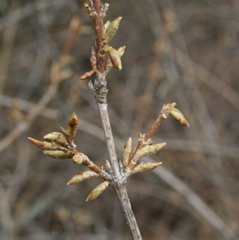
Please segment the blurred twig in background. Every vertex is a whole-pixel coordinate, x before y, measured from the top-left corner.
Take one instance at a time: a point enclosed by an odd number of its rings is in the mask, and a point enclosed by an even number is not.
[[[112,90],[110,94],[110,114],[113,118],[112,127],[115,135],[121,140],[131,135],[136,142],[135,133],[147,129],[154,120],[162,103],[173,100],[182,106],[189,119],[191,127],[189,131],[185,131],[169,121],[165,122],[163,127],[155,138],[167,142],[166,150],[160,154],[164,169],[169,169],[175,182],[164,184],[163,176],[147,174],[136,176],[129,181],[130,198],[145,239],[215,239],[229,239],[233,231],[235,236],[239,235],[238,228],[239,209],[238,204],[238,138],[239,134],[238,91],[238,63],[239,59],[238,32],[238,1],[182,1],[130,0],[132,1],[110,1],[112,17],[122,13],[124,20],[121,25],[121,37],[113,41],[116,46],[124,42],[127,46],[126,56],[123,61],[123,68],[120,74],[114,72],[114,79],[108,82]],[[104,144],[97,136],[101,136],[93,99],[85,83],[77,81],[79,74],[89,70],[88,51],[93,43],[88,34],[93,32],[89,18],[84,18],[81,31],[70,54],[80,64],[71,64],[75,74],[67,81],[63,81],[51,94],[39,112],[38,103],[51,84],[49,74],[52,63],[58,59],[68,33],[70,20],[81,8],[82,1],[19,1],[17,6],[10,5],[10,1],[4,0],[0,3],[0,21],[1,53],[8,53],[6,58],[1,55],[1,92],[0,105],[1,110],[0,133],[1,139],[0,184],[1,188],[0,223],[1,238],[5,240],[14,239],[44,240],[53,239],[96,239],[129,239],[127,230],[122,223],[123,219],[109,191],[97,202],[85,204],[84,200],[89,192],[85,189],[93,188],[95,179],[80,186],[63,187],[69,176],[77,173],[72,165],[64,162],[50,161],[42,156],[41,152],[29,146],[26,138],[26,131],[31,123],[31,129],[27,134],[41,138],[45,133],[46,128],[52,130],[56,123],[63,125],[69,114],[77,109],[80,119],[79,125],[80,133],[78,140],[83,152],[87,152],[94,159],[101,161],[106,158]],[[198,216],[197,210],[204,218],[207,213],[189,205],[187,196],[182,197],[183,193],[175,189],[182,181],[186,189],[190,188],[214,212],[227,228],[223,233],[213,224]],[[93,153],[88,146],[93,144],[97,150]],[[123,141],[116,144],[123,149]]]

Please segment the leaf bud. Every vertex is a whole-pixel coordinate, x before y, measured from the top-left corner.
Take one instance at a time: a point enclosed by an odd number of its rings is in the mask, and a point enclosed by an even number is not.
[[[126,142],[124,147],[123,158],[123,165],[124,167],[128,166],[129,160],[130,160],[130,156],[132,151],[132,138],[130,137]]]
[[[113,66],[119,70],[123,69],[122,68],[122,65],[120,57],[116,49],[113,48],[109,46],[105,46],[103,49],[104,52],[107,53],[110,58],[111,62],[112,62]]]
[[[110,24],[110,21],[107,21],[104,25],[103,32],[103,36],[105,34],[107,29]]]
[[[106,30],[105,37],[105,43],[109,43],[112,38],[113,38],[117,31],[121,20],[122,18],[123,17],[118,17],[118,18],[111,22],[107,28]]]
[[[106,3],[104,5],[104,12],[106,13],[109,7],[109,5],[110,4]]]
[[[75,155],[71,152],[66,152],[58,150],[46,150],[42,152],[44,153],[44,154],[50,157],[58,159],[68,159],[73,157]]]
[[[118,54],[120,57],[121,59],[124,54],[126,47],[127,46],[122,46],[124,47],[121,47],[117,50]]]
[[[158,143],[160,144],[148,145],[147,145],[140,149],[136,152],[135,157],[137,157],[137,159],[139,159],[145,156],[154,154],[155,153],[159,151],[162,147],[166,145],[166,143]]]
[[[79,173],[72,177],[72,178],[67,184],[67,185],[71,185],[76,184],[88,179],[97,177],[100,175],[92,171],[89,170],[84,172]]]
[[[105,189],[109,186],[109,182],[107,181],[105,181],[99,185],[95,188],[93,190],[88,196],[86,200],[87,201],[88,201],[92,200],[96,198],[103,193]]]
[[[83,4],[85,8],[88,13],[91,13],[92,9],[87,3],[85,3]]]
[[[69,135],[68,135],[71,139],[74,138],[78,128],[78,119],[76,114],[74,113],[72,113],[68,121],[68,127],[67,131]]]
[[[91,78],[95,75],[95,71],[94,70],[90,70],[92,71],[89,71],[83,74],[80,78],[80,80],[86,80]]]
[[[143,163],[143,162],[139,164],[133,169],[132,173],[135,174],[133,173],[146,172],[154,169],[163,163],[161,162],[149,162]]]
[[[76,164],[81,164],[87,159],[89,158],[84,154],[82,153],[79,153],[75,155],[74,156],[72,159],[72,161]]]
[[[65,147],[69,147],[69,143],[67,141],[65,137],[62,133],[58,132],[54,132],[50,133],[44,136],[44,139],[49,142],[54,142],[60,145]]]
[[[52,150],[57,147],[55,143],[49,142],[45,142],[36,140],[32,138],[28,137],[28,138],[33,144],[42,149],[47,150]]]
[[[61,134],[62,136],[62,133],[58,132],[51,132],[53,133],[49,133],[44,136],[44,140],[48,141],[49,142],[53,142],[57,140],[57,137],[58,139]]]
[[[178,109],[174,108],[170,111],[170,113],[174,118],[176,120],[184,126],[185,126],[189,127],[189,123],[188,122],[185,118],[184,116]]]
[[[107,159],[105,165],[107,171],[110,171],[112,168],[110,163]]]

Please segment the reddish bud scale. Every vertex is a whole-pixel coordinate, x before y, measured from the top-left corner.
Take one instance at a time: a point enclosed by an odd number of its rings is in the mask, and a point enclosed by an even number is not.
[[[100,175],[92,171],[86,171],[78,174],[77,174],[74,176],[72,178],[67,184],[67,185],[71,185],[76,184],[88,179],[97,177]]]
[[[78,128],[78,119],[76,114],[74,112],[70,117],[68,122],[68,126],[67,133],[68,131],[68,136],[72,139],[74,138]]]
[[[68,121],[68,126],[73,127],[78,126],[78,119],[76,114],[74,113],[72,113]]]
[[[96,198],[103,193],[105,189],[109,186],[109,182],[107,181],[105,181],[99,185],[95,188],[93,190],[88,196],[86,200],[87,201],[88,201],[92,200]]]

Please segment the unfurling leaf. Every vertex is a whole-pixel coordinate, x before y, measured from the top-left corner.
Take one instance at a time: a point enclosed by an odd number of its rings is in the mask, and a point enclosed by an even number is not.
[[[143,163],[143,162],[139,164],[133,169],[132,173],[146,172],[154,169],[163,163],[161,162],[151,162]]]
[[[109,182],[107,181],[105,181],[99,185],[95,188],[93,190],[88,196],[86,200],[87,201],[88,201],[92,200],[96,198],[103,193],[104,190],[109,186]]]
[[[118,69],[119,70],[121,70],[122,69],[122,65],[120,57],[116,49],[113,48],[109,46],[105,46],[103,49],[104,52],[109,56],[112,63],[114,67]]]
[[[97,177],[100,175],[92,171],[86,171],[84,172],[79,173],[72,177],[72,178],[67,184],[67,185],[71,185],[76,184],[88,179]]]
[[[50,157],[58,159],[68,159],[73,157],[74,155],[74,154],[70,152],[68,153],[63,151],[57,150],[46,150],[42,152],[44,153],[44,154]]]
[[[185,126],[189,127],[189,123],[188,122],[185,118],[184,116],[178,109],[174,108],[170,111],[170,112],[173,117],[180,123],[184,126]]]
[[[132,138],[129,138],[125,144],[124,148],[123,157],[123,165],[124,167],[128,166],[129,160],[130,160],[130,156],[132,151]]]
[[[112,38],[113,38],[117,31],[121,20],[122,18],[123,17],[118,17],[118,18],[111,22],[107,28],[105,34],[105,40],[104,40],[106,44],[109,43]]]
[[[42,149],[47,150],[52,150],[56,148],[57,146],[55,143],[39,141],[29,137],[28,138],[33,144]]]
[[[92,71],[89,71],[84,74],[80,77],[80,80],[85,80],[90,79],[95,75],[95,71],[94,70],[90,70]]]
[[[135,153],[135,158],[136,156],[138,160],[139,159],[145,156],[154,154],[155,153],[159,151],[162,147],[166,145],[166,143],[158,143],[160,144],[148,145],[147,145],[142,148]]]
[[[79,153],[75,155],[74,156],[72,159],[72,161],[76,164],[81,164],[87,159],[89,158],[84,154],[82,153]]]

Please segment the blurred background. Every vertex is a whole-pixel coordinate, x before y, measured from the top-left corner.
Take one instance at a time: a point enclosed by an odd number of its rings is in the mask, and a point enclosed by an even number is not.
[[[119,159],[121,158],[124,142],[131,136],[136,146],[138,133],[147,131],[155,120],[164,103],[175,102],[190,123],[190,128],[183,127],[170,117],[160,127],[152,138],[154,143],[167,142],[166,147],[152,157],[153,161],[162,161],[163,165],[154,171],[132,176],[127,183],[130,198],[144,240],[213,240],[239,239],[239,170],[238,148],[239,136],[239,14],[239,0],[141,0],[115,1],[109,0],[110,7],[106,19],[111,21],[120,16],[123,17],[120,27],[111,44],[116,48],[126,45],[127,49],[123,58],[123,70],[112,69],[108,76],[109,95],[108,93],[109,111]],[[89,58],[91,48],[94,44],[94,31],[92,21],[82,7],[83,0],[0,0],[0,7],[0,162],[0,240],[62,240],[71,239],[92,240],[130,240],[131,236],[118,202],[112,189],[108,189],[96,200],[85,202],[86,197],[101,180],[92,179],[76,185],[66,186],[71,177],[87,168],[75,165],[69,160],[59,160],[49,158],[27,140],[28,136],[41,140],[45,134],[66,126],[70,114],[75,111],[80,121],[79,129],[76,139],[78,150],[86,154],[97,164],[101,166],[108,157],[98,112],[93,94],[88,88],[87,81],[80,81],[79,77],[85,72],[91,70]],[[53,81],[51,73],[52,67],[62,55],[71,55],[71,60],[67,66],[73,73],[61,82]],[[77,31],[73,31],[68,27],[73,17],[81,21]]]

